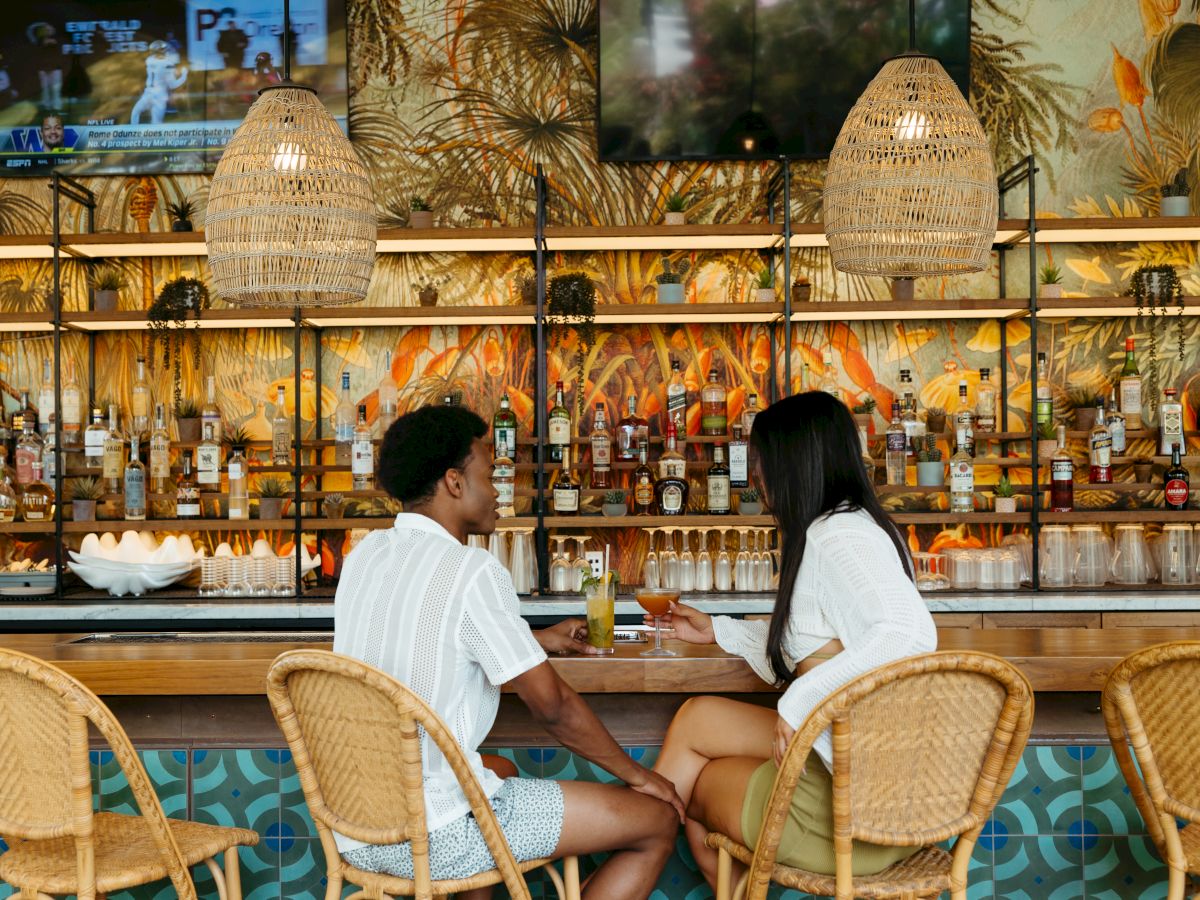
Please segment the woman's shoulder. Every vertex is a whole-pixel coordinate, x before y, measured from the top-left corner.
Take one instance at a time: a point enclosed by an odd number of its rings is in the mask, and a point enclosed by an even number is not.
[[[817,542],[852,535],[861,535],[889,539],[888,534],[874,519],[868,512],[862,509],[853,509],[839,507],[815,519],[809,527],[807,533],[808,542]]]

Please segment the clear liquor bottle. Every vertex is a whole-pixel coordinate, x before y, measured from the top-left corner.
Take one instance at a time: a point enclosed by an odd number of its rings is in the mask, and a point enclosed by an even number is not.
[[[353,435],[356,422],[355,408],[350,395],[350,372],[342,372],[340,395],[333,416],[333,426],[335,442],[335,463],[339,466],[350,466],[352,459],[352,451]]]
[[[592,430],[589,437],[591,452],[591,487],[597,489],[610,487],[611,481],[611,438],[607,428],[606,415],[603,404],[596,403]]]
[[[231,447],[231,451],[227,465],[228,487],[228,519],[233,520],[243,520],[249,518],[249,499],[247,463],[242,445],[235,444]]]
[[[627,398],[627,408],[625,413],[619,421],[616,431],[617,443],[616,458],[620,461],[632,461],[637,459],[639,438],[639,427],[645,424],[645,420],[637,416],[637,400],[636,395],[631,393]]]
[[[1117,456],[1125,455],[1127,448],[1127,426],[1125,417],[1118,407],[1116,388],[1111,391],[1107,421],[1112,440],[1112,455]]]
[[[497,493],[497,512],[500,517],[511,517],[515,515],[515,465],[513,460],[507,457],[500,457],[493,461],[492,482],[493,486]]]
[[[11,476],[11,471],[7,463],[7,448],[0,446],[0,523],[10,523],[16,519],[19,506],[19,498]]]
[[[220,484],[220,444],[214,437],[212,424],[202,424],[203,436],[201,441],[196,450],[197,483],[202,486],[214,486]]]
[[[974,409],[968,399],[968,387],[965,380],[960,380],[958,385],[959,397],[959,404],[955,414],[955,443],[956,451],[961,449],[973,458],[975,454],[974,423],[975,416]]]
[[[682,374],[680,361],[672,359],[671,368],[671,375],[667,387],[667,397],[666,412],[668,420],[676,422],[677,441],[686,440],[687,388]],[[637,455],[637,445],[636,439],[629,448],[629,457],[624,457],[632,461]]]
[[[733,437],[728,446],[729,457],[730,483],[732,489],[744,489],[749,487],[749,445],[744,436],[744,426],[739,424],[732,425]]]
[[[1135,338],[1127,337],[1125,341],[1125,358],[1119,381],[1120,407],[1125,419],[1127,429],[1136,430],[1143,428],[1142,403],[1142,378],[1136,361],[1135,350]]]
[[[77,380],[74,360],[68,360],[66,381],[62,388],[62,438],[63,446],[69,448],[79,447],[83,434],[84,418],[83,393]]]
[[[379,409],[377,419],[378,436],[382,438],[388,429],[398,416],[398,386],[392,374],[392,351],[388,350],[385,354],[385,360],[384,373],[380,380],[377,391]]]
[[[991,370],[985,366],[980,368],[980,382],[976,389],[975,421],[974,425],[975,431],[982,433],[995,433],[997,423],[997,395],[996,386],[990,381]]]
[[[893,402],[892,406],[891,421],[885,435],[885,449],[887,485],[902,485],[906,484],[907,454],[907,442],[905,429],[900,414],[900,402]]]
[[[493,417],[493,450],[494,460],[505,458],[512,460],[516,460],[516,439],[517,423],[516,414],[512,411],[510,397],[506,391],[502,396],[499,407]]]
[[[84,445],[85,467],[90,470],[101,470],[103,465],[104,445],[107,434],[107,430],[103,423],[101,411],[99,408],[93,408],[91,422],[88,426],[84,435]]]
[[[1178,443],[1181,447],[1185,446],[1182,403],[1178,400],[1178,392],[1173,388],[1166,388],[1164,392],[1164,398],[1160,405],[1159,413],[1160,421],[1160,453],[1165,456],[1170,454],[1172,445]]]
[[[129,459],[124,468],[123,476],[124,494],[124,516],[126,520],[139,521],[146,519],[146,470],[139,457],[140,453],[139,434],[135,432],[130,435],[129,442],[130,451]]]
[[[653,514],[655,506],[655,478],[652,470],[648,464],[648,445],[647,441],[641,441],[638,447],[639,463],[634,472],[632,481],[633,485],[634,513],[639,516],[647,516]]]
[[[33,465],[33,479],[22,491],[20,503],[21,516],[24,521],[31,522],[45,522],[53,519],[55,511],[55,494],[53,489],[44,481],[41,460],[36,460]]]
[[[727,390],[720,380],[717,368],[713,367],[708,374],[708,379],[701,389],[701,433],[710,436],[726,436],[728,428]]]
[[[565,450],[570,446],[571,434],[571,419],[569,410],[565,407],[564,386],[562,381],[557,381],[555,391],[555,402],[548,415],[547,426],[548,460],[553,463],[561,463],[566,455]]]
[[[197,483],[193,480],[192,455],[190,451],[185,451],[182,455],[182,473],[176,489],[176,516],[180,519],[199,519],[201,515],[200,492]]]
[[[964,447],[960,446],[950,460],[949,466],[950,474],[950,512],[974,512],[974,460],[966,451]]]
[[[274,415],[272,421],[272,449],[271,460],[273,465],[280,466],[286,466],[291,464],[292,439],[292,420],[287,413],[284,387],[280,385],[277,390]]]
[[[577,515],[579,511],[581,492],[581,485],[571,466],[571,451],[569,446],[563,449],[562,466],[552,488],[552,502],[555,515]]]
[[[758,414],[761,410],[758,406],[758,393],[752,393],[748,395],[747,404],[741,415],[741,424],[744,435],[748,437],[752,431],[754,422]]]
[[[823,371],[818,386],[818,390],[826,392],[840,400],[841,394],[837,370],[834,365],[832,350],[826,349],[823,353]]]
[[[44,435],[52,431],[57,418],[54,381],[52,374],[51,361],[48,357],[43,359],[42,370],[42,377],[38,395],[38,408],[39,412],[38,429]]]
[[[708,469],[707,478],[707,512],[712,515],[725,515],[730,513],[731,505],[730,475],[729,470],[724,461],[724,447],[718,444],[713,446],[713,465]]]
[[[358,406],[358,419],[353,435],[352,458],[351,468],[353,490],[364,491],[373,489],[375,469],[374,458],[374,449],[371,429],[367,422],[365,403]]]
[[[140,436],[148,433],[150,428],[150,418],[152,407],[152,397],[150,385],[147,379],[145,359],[139,356],[136,361],[136,379],[132,388],[131,397],[132,416],[131,433]]]
[[[23,418],[21,431],[16,443],[15,454],[17,481],[23,486],[33,482],[33,470],[32,466],[35,461],[41,462],[42,452],[42,441],[36,430],[36,420],[29,418]]]
[[[166,424],[164,404],[156,404],[154,428],[149,439],[149,473],[151,492],[157,494],[166,494],[170,476],[170,439]]]
[[[1097,412],[1095,424],[1089,435],[1089,452],[1090,456],[1089,483],[1110,484],[1113,480],[1111,459],[1112,455],[1112,444],[1111,435],[1106,424],[1104,407],[1102,403],[1097,405]]]
[[[104,442],[103,461],[103,476],[106,481],[106,486],[109,493],[121,493],[125,462],[125,439],[119,428],[119,412],[115,403],[109,406],[109,419]]]
[[[222,424],[222,415],[216,399],[215,376],[209,375],[206,379],[206,401],[201,410],[201,423],[202,433],[205,425],[211,425],[213,437],[219,441],[223,435]]]
[[[1066,426],[1061,424],[1056,427],[1057,439],[1057,447],[1051,459],[1051,476],[1050,507],[1053,512],[1071,512],[1073,507],[1074,462],[1066,446]]]
[[[917,404],[910,370],[901,368],[899,375],[901,402],[901,421],[906,437],[906,454],[910,459],[915,456],[920,444],[921,437],[925,432],[925,424],[919,420],[917,413]]]
[[[1173,443],[1171,454],[1171,464],[1164,474],[1164,482],[1165,508],[1172,510],[1184,510],[1188,508],[1190,496],[1190,476],[1188,470],[1182,465],[1181,448],[1180,443]]]
[[[58,456],[56,452],[57,444],[55,431],[51,430],[44,436],[42,451],[43,472],[47,482],[53,484],[55,481],[58,468]]]

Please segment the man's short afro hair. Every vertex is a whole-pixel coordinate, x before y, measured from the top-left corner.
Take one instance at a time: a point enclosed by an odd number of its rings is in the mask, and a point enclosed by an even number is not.
[[[399,417],[389,428],[382,441],[378,477],[379,486],[394,498],[406,504],[431,499],[435,493],[437,484],[449,469],[464,467],[470,454],[473,440],[487,435],[488,427],[482,418],[471,410],[459,406],[436,405],[423,407]]]

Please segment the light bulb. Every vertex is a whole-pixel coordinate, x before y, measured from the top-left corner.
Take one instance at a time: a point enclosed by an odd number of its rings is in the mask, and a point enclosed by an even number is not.
[[[276,146],[273,158],[273,167],[279,172],[296,172],[301,171],[305,168],[307,160],[307,154],[298,143],[284,142]]]
[[[756,142],[754,138],[750,136],[745,136],[742,140],[743,149],[747,152],[754,152]]]
[[[902,115],[895,125],[894,134],[896,140],[923,140],[928,136],[929,130],[927,119],[921,112],[909,111]]]

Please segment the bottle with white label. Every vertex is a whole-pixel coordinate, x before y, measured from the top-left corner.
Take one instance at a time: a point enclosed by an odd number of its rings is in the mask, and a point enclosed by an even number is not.
[[[350,389],[350,372],[342,372],[340,396],[333,415],[333,422],[335,442],[335,463],[340,466],[350,466],[352,459],[352,445],[356,421],[354,405],[351,400]]]
[[[197,484],[193,479],[192,466],[192,455],[189,451],[182,454],[182,473],[176,491],[176,516],[180,519],[197,519],[201,517],[200,494]]]
[[[1135,356],[1135,339],[1129,336],[1125,341],[1125,360],[1120,376],[1119,388],[1120,394],[1120,408],[1125,418],[1126,429],[1137,430],[1143,428],[1142,409],[1142,380]]]
[[[155,410],[155,422],[149,443],[149,474],[152,493],[165,494],[170,476],[170,440],[166,425],[164,404],[158,403]]]
[[[581,492],[581,485],[571,468],[571,454],[569,445],[563,449],[562,467],[554,483],[552,491],[552,501],[555,515],[578,515]]]
[[[203,437],[196,451],[197,483],[204,486],[219,485],[220,481],[220,445],[214,438],[212,425],[208,423],[203,423]]]
[[[129,459],[123,472],[125,520],[141,521],[146,519],[146,470],[140,459],[139,435],[135,432],[130,435],[129,442],[130,450]]]
[[[709,469],[707,475],[707,501],[708,513],[716,515],[729,514],[731,501],[730,476],[729,470],[724,464],[724,447],[718,443],[713,449],[713,464]]]
[[[211,425],[213,438],[220,442],[223,434],[221,412],[216,400],[215,376],[209,375],[206,379],[206,401],[201,410],[201,427]]]
[[[974,424],[975,418],[975,412],[968,400],[968,387],[965,380],[960,380],[958,385],[959,399],[959,406],[955,413],[955,447],[964,450],[970,458],[975,456]]]
[[[232,448],[227,467],[228,481],[228,518],[232,520],[249,519],[249,499],[247,463],[242,446],[235,444]]]
[[[500,517],[510,517],[515,515],[515,466],[513,460],[507,457],[501,457],[493,460],[492,483],[497,493],[497,512]]]
[[[981,433],[994,433],[996,429],[997,390],[990,378],[991,370],[987,367],[980,367],[980,382],[976,389],[976,401],[974,430]]]
[[[904,485],[906,481],[907,457],[907,444],[905,428],[901,420],[900,405],[898,401],[892,403],[891,421],[885,435],[885,450],[887,485]]]
[[[687,510],[689,488],[686,476],[686,458],[677,450],[675,422],[668,419],[663,453],[659,461],[659,476],[654,485],[654,494],[660,515],[684,515]]]
[[[272,450],[271,457],[272,465],[279,466],[287,466],[291,464],[292,435],[292,420],[286,411],[285,388],[280,384],[277,388],[274,416],[272,420]]]
[[[74,448],[79,445],[83,433],[84,413],[82,391],[76,377],[74,360],[68,360],[66,380],[62,388],[62,446]]]
[[[963,513],[974,511],[974,460],[966,451],[965,447],[960,445],[956,453],[951,457],[949,465],[950,475],[950,512]]]
[[[611,486],[611,437],[607,429],[605,409],[603,403],[596,403],[593,426],[589,438],[591,449],[591,487],[595,489],[605,489]]]
[[[1110,400],[1107,420],[1112,442],[1112,455],[1121,456],[1125,454],[1127,446],[1126,426],[1126,420],[1124,415],[1120,410],[1118,406],[1116,389],[1113,389]]]
[[[146,375],[145,358],[138,356],[136,363],[136,379],[131,392],[131,433],[140,436],[146,434],[150,427],[150,417],[152,409],[152,397],[150,385]]]
[[[744,489],[749,487],[749,447],[744,435],[744,426],[739,423],[732,426],[733,437],[729,444],[729,472],[731,489]]]
[[[1170,455],[1174,444],[1185,447],[1182,404],[1178,399],[1177,391],[1173,388],[1167,388],[1164,392],[1164,398],[1160,405],[1160,454],[1165,455]]]
[[[53,430],[57,417],[56,413],[55,388],[51,368],[51,361],[48,357],[43,359],[42,381],[39,388],[38,399],[38,408],[39,412],[38,429],[44,435]]]
[[[563,382],[559,380],[556,384],[554,405],[548,415],[547,421],[549,462],[562,462],[567,455],[565,448],[569,447],[571,438],[571,423],[570,414],[565,405]]]
[[[374,452],[371,429],[367,423],[365,403],[358,406],[358,421],[353,434],[351,470],[354,490],[371,490],[374,486]]]
[[[95,407],[92,411],[92,420],[84,434],[85,467],[90,470],[102,470],[105,440],[108,432],[103,423],[101,410]]]
[[[107,489],[109,493],[119,493],[122,489],[122,482],[125,464],[125,447],[124,438],[119,429],[119,415],[117,406],[113,403],[109,408],[109,421],[105,439],[103,453],[103,475],[107,483]]]
[[[686,440],[687,395],[687,388],[681,370],[681,363],[677,360],[672,360],[672,372],[667,387],[667,418],[675,423],[678,443]],[[636,457],[637,449],[637,440],[636,435],[632,441],[627,458],[632,459]]]
[[[1111,460],[1112,454],[1112,440],[1105,418],[1105,411],[1102,403],[1098,404],[1095,424],[1089,436],[1089,453],[1090,457],[1089,482],[1107,484],[1113,481]]]

